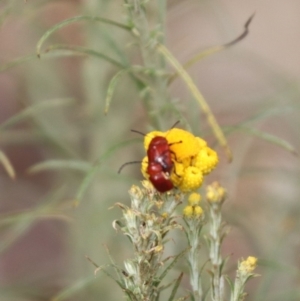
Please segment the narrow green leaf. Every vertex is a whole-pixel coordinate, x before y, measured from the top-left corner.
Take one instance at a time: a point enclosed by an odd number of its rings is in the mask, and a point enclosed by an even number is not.
[[[206,116],[208,122],[213,131],[215,136],[220,144],[224,149],[226,153],[229,162],[233,161],[232,160],[232,153],[225,136],[222,129],[218,123],[216,118],[207,102],[202,94],[191,77],[173,55],[165,46],[161,44],[157,44],[156,48],[168,61],[174,68],[179,75],[185,83],[193,96]]]
[[[0,130],[3,130],[10,127],[15,125],[25,120],[35,114],[37,114],[44,110],[47,110],[51,108],[56,108],[62,106],[68,106],[72,104],[74,104],[74,99],[70,98],[64,98],[60,99],[53,99],[36,104],[33,105],[28,107],[22,111],[20,113],[16,114],[0,125]]]
[[[161,32],[165,32],[166,30],[166,25],[167,7],[167,0],[157,0],[156,2],[158,7],[157,12],[158,10],[158,24],[160,24],[161,28],[160,27]],[[159,37],[159,41],[160,43],[164,43],[165,37],[165,35],[160,35]]]
[[[38,58],[36,54],[32,54],[30,55],[22,56],[0,66],[0,72],[2,72],[14,67],[30,61],[37,60]],[[39,58],[44,59],[53,59],[62,57],[77,56],[81,56],[85,54],[83,53],[72,51],[66,51],[62,49],[62,51],[59,51],[59,49],[56,51],[49,52],[47,53],[43,53],[42,57]]]
[[[173,285],[175,283],[176,279],[174,279],[174,280],[164,285],[160,286],[157,290],[161,292],[167,289]],[[153,282],[155,283],[155,279]]]
[[[206,297],[207,299],[210,291],[210,287],[208,287],[204,292],[202,299],[202,301],[205,301],[206,299]]]
[[[229,285],[231,293],[232,294],[234,290],[234,284],[232,280],[226,275],[224,275],[225,280],[226,280]]]
[[[241,124],[244,126],[248,126],[256,122],[258,122],[262,120],[265,120],[270,117],[287,114],[290,113],[294,113],[295,111],[300,109],[300,105],[298,104],[289,104],[291,105],[287,105],[275,107],[268,107],[266,108],[262,111],[258,113],[246,120]]]
[[[252,14],[245,23],[243,32],[241,34],[231,41],[221,45],[214,46],[205,50],[202,51],[189,60],[185,63],[183,64],[183,68],[186,69],[190,68],[193,65],[208,56],[212,55],[228,48],[234,45],[245,38],[249,33],[249,27],[255,14]],[[175,73],[171,75],[169,79],[168,84],[170,84],[179,76],[179,72],[175,72]]]
[[[120,68],[125,68],[122,64],[115,60],[100,52],[87,48],[80,46],[73,45],[69,45],[55,44],[57,45],[52,45],[47,48],[45,52],[47,55],[47,53],[59,50],[62,51],[67,51],[69,55],[76,55],[76,54],[93,56],[99,58],[103,59],[107,61]]]
[[[236,130],[238,130],[248,134],[251,135],[255,136],[270,143],[277,145],[290,152],[294,155],[298,155],[298,154],[294,147],[289,143],[285,140],[276,136],[260,130],[245,126],[236,126],[231,129]]]
[[[29,174],[33,174],[38,173],[44,171],[48,171],[52,170],[56,171],[61,170],[71,170],[83,172],[88,172],[92,167],[93,166],[89,163],[84,161],[76,160],[47,160],[40,163],[34,165],[29,168],[28,171]]]
[[[0,72],[6,71],[8,69],[21,64],[32,60],[36,59],[36,55],[27,55],[13,60],[7,63],[0,66]]]
[[[103,268],[100,268],[100,271],[104,272],[105,276],[106,275],[117,283],[122,290],[127,291],[126,287],[119,281],[113,277],[110,273]]]
[[[195,297],[194,297],[193,293],[190,292],[189,296],[190,296],[191,301],[195,301]]]
[[[26,233],[31,226],[33,221],[32,221],[31,217],[30,219],[26,217],[25,218],[21,218],[23,219],[17,223],[12,225],[9,229],[9,235],[7,235],[1,240],[0,245],[0,252],[2,253],[5,251],[15,243],[19,237]]]
[[[158,284],[160,283],[167,274],[169,270],[173,267],[182,256],[186,254],[189,249],[186,249],[184,250],[175,256],[174,257],[174,258],[167,268],[165,269],[159,277],[158,280],[159,278]]]
[[[226,256],[222,261],[220,267],[220,272],[222,275],[223,270],[227,263],[230,257],[231,256]]]
[[[55,212],[56,204],[57,200],[60,200],[62,196],[63,190],[62,188],[59,188],[44,199],[41,203],[42,205],[37,208],[33,211],[27,212],[23,212],[16,214],[7,214],[7,216],[1,216],[1,226],[5,227],[9,226],[8,230],[10,235],[3,236],[3,238],[0,242],[0,254],[6,250],[14,244],[18,239],[22,235],[28,231],[37,219],[44,218],[56,218],[58,217],[68,221],[67,217],[60,213]]]
[[[95,282],[97,280],[98,280],[94,275],[83,279],[78,280],[72,283],[72,285],[67,287],[61,291],[55,296],[50,300],[53,301],[62,301],[68,299]]]
[[[109,19],[99,17],[87,16],[76,16],[63,21],[59,23],[47,30],[37,43],[36,50],[38,57],[39,57],[41,52],[41,48],[43,44],[48,38],[51,35],[58,30],[72,23],[77,23],[75,22],[83,21],[100,22],[108,24],[113,25],[126,30],[132,29],[128,26],[114,21]]]
[[[159,301],[160,299],[160,292],[157,292],[157,294],[155,300],[155,301]]]
[[[183,272],[182,272],[177,279],[175,283],[170,296],[168,300],[169,301],[173,301],[177,292],[179,286],[181,281],[184,274]]]
[[[119,79],[124,73],[124,72],[128,72],[126,71],[128,70],[122,69],[114,75],[110,82],[108,86],[107,93],[105,101],[105,107],[104,114],[106,115],[108,112],[113,95],[117,84]]]
[[[210,260],[211,259],[207,259],[203,264],[200,270],[200,274],[199,272],[200,276],[201,276],[204,269],[208,262],[209,264]]]
[[[123,278],[123,272],[119,266],[118,268],[118,266],[115,262],[110,252],[109,248],[106,245],[104,246],[109,257],[109,259],[111,263],[111,265],[114,269],[116,273],[119,278],[120,283],[124,282],[123,281],[122,276]]]
[[[16,175],[15,171],[10,161],[6,155],[1,149],[0,151],[0,161],[5,170],[11,179],[15,179]]]
[[[33,221],[38,219],[40,220],[53,219],[70,222],[72,219],[62,213],[58,212],[55,210],[51,211],[50,208],[48,211],[42,212],[44,211],[37,210],[30,212],[23,212],[4,214],[0,215],[0,228],[6,228],[6,227],[23,221],[24,220],[31,220]]]

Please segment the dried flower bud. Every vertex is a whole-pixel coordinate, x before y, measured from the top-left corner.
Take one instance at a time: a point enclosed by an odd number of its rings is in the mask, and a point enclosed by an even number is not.
[[[207,186],[207,190],[206,197],[208,201],[208,202],[215,203],[223,203],[225,199],[226,195],[226,192],[224,188],[217,182],[213,182],[211,185]]]

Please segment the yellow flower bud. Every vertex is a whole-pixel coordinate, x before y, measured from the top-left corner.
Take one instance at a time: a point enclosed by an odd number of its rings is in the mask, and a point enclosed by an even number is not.
[[[203,215],[203,209],[199,206],[195,206],[194,209],[194,214],[195,218],[198,218]]]
[[[254,256],[249,256],[247,259],[242,261],[239,265],[238,269],[241,273],[245,273],[249,274],[250,273],[256,268],[257,262],[257,258],[253,257]]]
[[[224,188],[217,182],[213,182],[211,185],[207,186],[206,191],[207,189],[206,197],[209,202],[214,203],[221,202],[221,203],[225,200],[226,194],[226,192]]]
[[[183,213],[184,217],[188,218],[192,218],[193,214],[193,207],[188,205],[188,206],[185,207],[183,211]]]
[[[188,199],[188,201],[189,205],[194,206],[198,205],[200,203],[201,199],[201,195],[198,193],[194,193],[196,192],[192,193],[191,193]]]
[[[192,191],[197,189],[201,186],[203,181],[203,177],[202,172],[198,168],[191,166],[190,166],[185,169],[185,171],[182,181],[179,187],[183,192],[185,192]]]
[[[202,172],[204,176],[210,173],[216,166],[218,162],[218,157],[216,152],[210,148],[206,146],[201,149],[197,155],[194,160],[194,166],[198,167]]]
[[[129,193],[133,199],[138,200],[142,200],[143,198],[143,193],[142,191],[138,186],[132,185],[129,191]]]
[[[163,212],[161,216],[165,219],[169,216],[167,212],[164,212],[164,214]]]
[[[154,187],[153,186],[151,182],[147,180],[144,180],[143,182],[142,180],[142,184],[144,188],[151,191],[151,189],[152,191]]]

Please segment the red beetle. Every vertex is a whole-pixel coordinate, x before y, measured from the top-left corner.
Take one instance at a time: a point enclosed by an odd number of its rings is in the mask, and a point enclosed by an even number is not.
[[[174,187],[172,182],[170,179],[170,175],[173,169],[174,164],[171,156],[172,152],[170,149],[170,145],[165,137],[159,136],[155,136],[151,141],[148,147],[147,151],[148,163],[147,172],[149,176],[150,181],[156,189],[160,192],[166,192],[170,190]],[[122,165],[118,172],[119,174],[126,165],[134,163],[142,163],[139,161],[132,161],[134,162],[129,162]],[[135,130],[131,130],[144,136],[145,134]],[[172,128],[178,123],[177,121]],[[177,142],[181,144],[181,141]]]
[[[148,147],[147,153],[148,159],[148,165],[147,172],[149,175],[149,179],[155,188],[160,192],[165,192],[170,190],[173,188],[173,184],[170,178],[170,174],[172,171],[174,164],[171,157],[171,153],[167,139],[161,136],[155,136],[151,141]]]
[[[164,172],[162,167],[159,163],[151,162],[153,163],[148,163],[147,173],[149,174],[149,179],[150,181],[156,189],[160,192],[166,192],[172,189],[173,188],[173,184],[169,177],[169,173]]]
[[[157,163],[161,165],[164,172],[171,173],[174,164],[173,163],[171,156],[171,152],[167,139],[161,136],[155,136],[151,141],[148,147],[147,154],[149,163]]]

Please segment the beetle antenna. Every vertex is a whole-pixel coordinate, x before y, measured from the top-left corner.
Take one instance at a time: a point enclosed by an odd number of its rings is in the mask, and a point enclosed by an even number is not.
[[[122,165],[121,166],[118,171],[118,174],[120,174],[120,173],[125,166],[133,164],[142,163],[142,161],[130,161],[132,162],[127,162]]]
[[[131,132],[134,132],[139,134],[143,136],[146,136],[146,134],[144,134],[144,133],[137,130],[131,129]],[[180,124],[180,120],[179,120],[177,121],[176,121],[170,129],[173,129],[179,122]]]
[[[131,129],[131,132],[134,132],[139,134],[143,136],[145,136],[147,135],[137,130]]]
[[[179,120],[174,123],[176,124],[172,124],[174,125],[169,129],[173,129],[179,122],[180,124],[180,120]]]
[[[173,146],[171,145],[182,143],[181,139],[180,141],[174,142],[167,145],[171,146]]]

